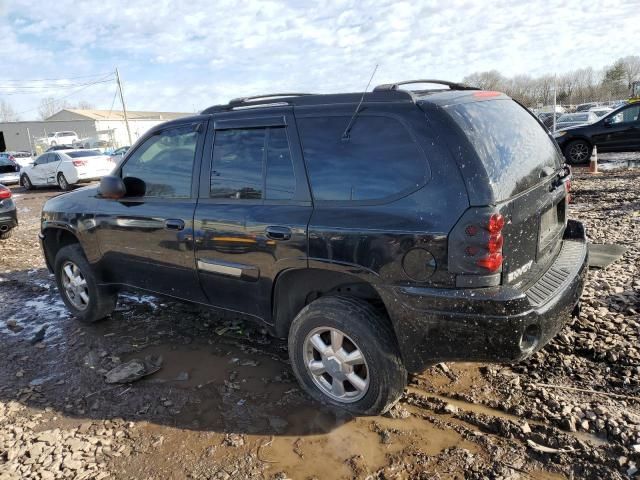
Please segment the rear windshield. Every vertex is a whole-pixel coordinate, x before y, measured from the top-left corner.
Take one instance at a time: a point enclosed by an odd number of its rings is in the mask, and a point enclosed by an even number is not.
[[[66,152],[66,153],[69,157],[74,158],[85,157],[98,156],[102,155],[100,152],[96,151],[88,150],[84,150],[86,151],[82,151]]]
[[[466,134],[476,151],[483,165],[497,201],[506,199],[529,188],[539,182],[541,169],[548,167],[555,169],[560,167],[560,156],[548,133],[531,114],[514,101],[505,99],[456,104],[448,107],[449,113]]]

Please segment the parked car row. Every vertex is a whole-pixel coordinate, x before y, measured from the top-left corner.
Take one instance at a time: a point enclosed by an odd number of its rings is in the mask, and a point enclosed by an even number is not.
[[[628,103],[609,113],[589,123],[581,124],[560,129],[555,132],[554,136],[568,163],[573,164],[579,164],[588,162],[591,156],[593,147],[597,146],[599,151],[606,152],[640,151],[640,103]]]
[[[97,180],[111,172],[116,165],[109,156],[94,150],[69,149],[47,152],[39,156],[31,166],[26,167],[20,171],[19,181],[27,190],[41,186],[52,186],[57,185],[63,190],[68,190],[76,184]]]
[[[9,238],[12,234],[12,230],[18,225],[17,212],[16,206],[10,189],[0,183],[0,241]]]

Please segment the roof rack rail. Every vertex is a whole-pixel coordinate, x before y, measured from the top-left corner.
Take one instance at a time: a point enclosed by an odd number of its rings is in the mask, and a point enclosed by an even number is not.
[[[229,101],[229,106],[234,106],[241,105],[246,103],[251,102],[262,100],[283,99],[290,97],[296,97],[314,95],[311,93],[276,93],[272,94],[259,95],[246,97],[235,98]]]
[[[315,95],[311,93],[277,93],[273,94],[268,94],[236,98],[231,100],[226,104],[213,105],[203,110],[200,114],[210,114],[218,112],[223,112],[238,109],[252,108],[274,106],[282,106],[291,104],[287,100],[288,98]]]
[[[435,84],[448,86],[452,90],[480,90],[476,87],[473,87],[453,82],[446,81],[442,80],[432,79],[419,79],[417,80],[413,80],[405,81],[389,84],[385,84],[379,85],[374,88],[374,91],[384,91],[399,90],[399,87],[403,85],[414,84]]]

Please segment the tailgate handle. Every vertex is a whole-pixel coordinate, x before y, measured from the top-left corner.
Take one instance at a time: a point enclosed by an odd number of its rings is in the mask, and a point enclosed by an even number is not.
[[[552,167],[546,166],[542,168],[540,172],[540,178],[548,177],[549,176],[556,172],[555,171]]]

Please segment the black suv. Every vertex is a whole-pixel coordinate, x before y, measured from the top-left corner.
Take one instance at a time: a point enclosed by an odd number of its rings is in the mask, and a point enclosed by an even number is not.
[[[624,105],[591,124],[570,127],[557,131],[554,136],[563,152],[568,163],[573,164],[587,163],[590,159],[593,147],[596,146],[600,152],[613,152],[640,151],[640,101]]]
[[[410,91],[400,87],[421,81],[379,86],[369,93],[319,95],[285,94],[239,99],[203,110],[202,114],[156,126],[129,150],[112,176],[104,177],[99,188],[88,187],[49,200],[43,208],[41,239],[48,267],[55,273],[58,287],[70,312],[87,323],[104,318],[114,309],[119,288],[132,287],[245,315],[267,325],[274,335],[288,338],[291,365],[303,389],[317,399],[362,414],[382,413],[401,395],[408,374],[440,361],[519,361],[538,349],[557,333],[577,305],[588,269],[585,234],[581,224],[567,219],[567,173],[554,140],[532,114],[505,95],[444,82],[448,89]]]

